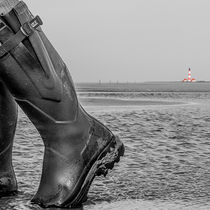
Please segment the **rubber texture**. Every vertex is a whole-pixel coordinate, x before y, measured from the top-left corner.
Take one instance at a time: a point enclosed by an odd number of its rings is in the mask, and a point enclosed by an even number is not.
[[[118,137],[113,137],[113,139],[109,143],[98,156],[95,160],[92,160],[93,164],[89,167],[86,167],[83,172],[84,173],[86,177],[83,183],[78,182],[75,187],[76,189],[77,185],[81,185],[80,189],[76,196],[72,201],[70,200],[66,200],[66,202],[61,205],[55,205],[57,204],[52,205],[44,204],[41,202],[37,200],[32,200],[31,202],[35,204],[37,204],[44,208],[55,207],[73,208],[81,206],[81,204],[87,201],[88,197],[87,195],[90,187],[95,177],[103,175],[105,178],[109,171],[113,169],[114,165],[120,161],[120,157],[124,155],[124,153],[125,149],[123,144],[119,139]]]

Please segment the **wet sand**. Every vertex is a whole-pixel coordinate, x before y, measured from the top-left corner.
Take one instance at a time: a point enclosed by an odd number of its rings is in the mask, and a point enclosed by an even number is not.
[[[110,92],[105,88],[103,92],[85,91],[79,92],[80,99],[84,107],[88,112],[108,126],[115,134],[119,135],[122,140],[125,144],[126,150],[125,155],[112,171],[110,171],[106,178],[102,177],[97,177],[90,189],[88,200],[80,210],[107,210],[109,209],[116,210],[197,210],[210,209],[210,164],[209,160],[210,152],[210,145],[209,141],[210,137],[210,92],[205,91],[185,92],[161,92],[158,85],[156,88],[152,85],[153,92],[138,92],[141,87],[141,83],[139,87],[135,87],[138,91],[129,92],[125,91],[114,92]],[[15,140],[13,156],[13,162],[18,181],[19,189],[18,195],[0,199],[0,210],[42,210],[39,206],[30,204],[30,200],[38,187],[41,174],[43,151],[43,143],[38,133],[23,112],[19,110],[19,117]],[[133,85],[128,89],[134,89]],[[174,88],[180,88],[175,85]]]
[[[123,201],[120,201],[112,203],[108,203],[106,202],[96,206],[94,206],[91,208],[84,208],[84,210],[128,210],[172,210],[197,210],[195,209],[203,210],[207,210],[208,208],[208,206],[193,205],[189,206],[188,205],[187,203],[172,203],[161,201],[151,201],[133,200],[127,200]]]
[[[162,105],[174,105],[183,104],[183,102],[174,101],[160,100],[150,100],[152,99],[145,100],[123,99],[109,98],[91,97],[80,97],[79,99],[80,103],[84,105],[85,106],[123,106],[143,106]]]

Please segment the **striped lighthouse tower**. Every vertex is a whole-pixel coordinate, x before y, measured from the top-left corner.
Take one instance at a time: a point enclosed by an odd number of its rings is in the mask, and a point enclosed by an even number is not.
[[[192,81],[191,76],[191,69],[189,67],[188,76],[188,82],[191,82]]]

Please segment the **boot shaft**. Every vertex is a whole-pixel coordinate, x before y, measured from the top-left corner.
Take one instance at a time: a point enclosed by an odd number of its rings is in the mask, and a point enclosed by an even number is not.
[[[30,112],[30,119],[36,124],[36,117],[31,115],[35,112],[42,112],[42,117],[41,121],[57,122],[64,121],[70,122],[75,120],[77,118],[78,102],[73,83],[68,70],[66,66],[56,51],[45,36],[40,27],[31,35],[27,37],[8,53],[1,58],[0,67],[5,70],[0,72],[1,76],[16,99],[26,112]],[[1,19],[0,42],[5,43],[8,39],[13,39],[14,34],[18,32],[23,24],[30,21],[34,18],[24,3],[20,2],[14,9],[4,16]]]
[[[7,171],[11,169],[12,167],[12,153],[13,139],[14,137],[17,120],[17,108],[16,103],[4,84],[0,80],[0,172],[3,171]]]
[[[13,142],[15,131],[17,120],[17,107],[15,101],[2,81],[0,79],[0,197],[6,195],[6,196],[12,193],[17,191],[17,183],[14,172],[12,164],[12,152]]]

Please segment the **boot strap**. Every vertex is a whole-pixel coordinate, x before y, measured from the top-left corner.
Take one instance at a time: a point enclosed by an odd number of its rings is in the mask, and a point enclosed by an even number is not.
[[[35,17],[35,18],[30,21],[29,21],[25,23],[21,26],[19,31],[12,37],[0,46],[0,58],[17,46],[27,37],[31,36],[36,30],[39,26],[43,24],[43,23],[40,17],[38,16]],[[0,30],[2,30],[7,26],[2,21],[0,25]]]

